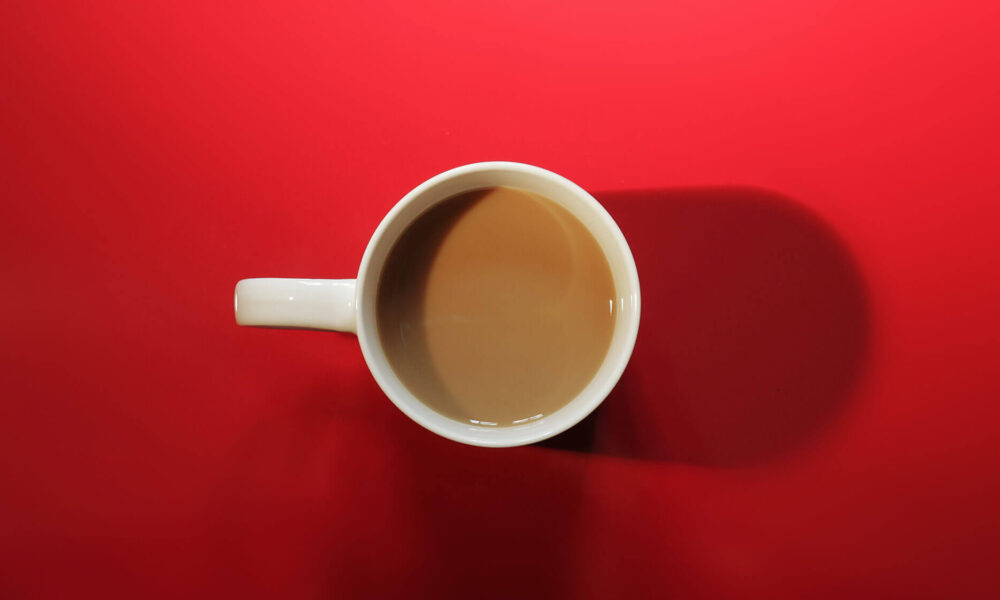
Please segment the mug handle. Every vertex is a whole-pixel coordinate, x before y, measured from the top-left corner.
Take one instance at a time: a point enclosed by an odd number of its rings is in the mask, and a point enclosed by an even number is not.
[[[356,280],[270,278],[255,278],[238,281],[235,290],[235,316],[237,324],[247,326],[325,330],[356,333]]]

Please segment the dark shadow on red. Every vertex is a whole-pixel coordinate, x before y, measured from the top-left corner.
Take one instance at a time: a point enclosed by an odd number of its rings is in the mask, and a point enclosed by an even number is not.
[[[738,187],[610,192],[595,194],[621,227],[633,251],[641,281],[642,317],[636,348],[624,377],[599,410],[573,429],[541,444],[545,447],[641,459],[730,467],[753,465],[783,456],[811,442],[842,410],[865,363],[869,341],[869,312],[864,282],[847,247],[824,221],[795,201],[770,191]]]

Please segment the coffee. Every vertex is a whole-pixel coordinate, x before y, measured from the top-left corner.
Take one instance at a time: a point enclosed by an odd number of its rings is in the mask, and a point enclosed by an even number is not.
[[[458,421],[491,426],[508,426],[529,422],[558,410],[582,391],[595,375],[609,349],[616,318],[615,287],[607,259],[588,229],[563,207],[536,194],[512,188],[496,187],[466,192],[440,202],[412,222],[392,248],[383,268],[377,293],[376,316],[380,341],[391,367],[410,392],[433,410]]]

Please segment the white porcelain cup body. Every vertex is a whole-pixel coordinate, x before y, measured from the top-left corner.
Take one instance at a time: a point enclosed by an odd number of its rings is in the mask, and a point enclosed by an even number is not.
[[[491,447],[508,447],[533,443],[563,432],[585,418],[602,402],[620,378],[631,355],[637,335],[640,315],[640,293],[638,276],[632,254],[620,229],[601,205],[583,189],[567,179],[539,167],[514,162],[484,162],[462,166],[437,175],[414,188],[393,207],[380,223],[365,250],[356,279],[291,279],[271,278],[245,279],[237,283],[235,295],[236,322],[241,325],[330,330],[356,333],[366,362],[379,386],[399,409],[422,426],[449,439],[468,444]],[[441,415],[416,398],[403,384],[391,368],[381,346],[376,323],[375,298],[382,268],[391,248],[408,225],[435,204],[464,191],[504,185],[534,192],[563,206],[586,226],[602,248],[612,272],[616,291],[616,323],[606,358],[590,383],[561,409],[528,423],[506,427],[493,427],[461,422]]]

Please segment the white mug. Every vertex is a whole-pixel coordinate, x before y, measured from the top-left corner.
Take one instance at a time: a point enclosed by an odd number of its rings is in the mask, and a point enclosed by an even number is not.
[[[366,247],[356,279],[247,279],[237,282],[235,293],[236,320],[239,325],[327,330],[357,333],[364,359],[379,386],[401,411],[428,430],[455,441],[484,447],[508,447],[534,443],[563,432],[589,415],[604,399],[619,380],[632,353],[639,326],[640,308],[639,280],[632,254],[620,229],[602,206],[587,191],[565,178],[535,166],[511,162],[483,162],[457,167],[429,179],[408,193],[385,216]],[[381,271],[389,252],[407,226],[435,204],[465,191],[498,186],[513,187],[533,192],[563,206],[586,226],[602,248],[612,272],[618,309],[611,345],[600,368],[587,386],[561,409],[531,422],[507,427],[489,427],[453,420],[431,409],[407,389],[388,363],[377,332],[375,302]]]

